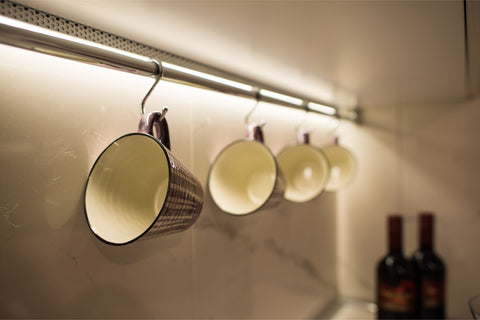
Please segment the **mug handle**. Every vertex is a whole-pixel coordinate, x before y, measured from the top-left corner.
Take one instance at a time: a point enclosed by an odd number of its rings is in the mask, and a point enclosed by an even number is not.
[[[309,145],[310,143],[310,132],[304,131],[299,131],[297,134],[297,143],[300,144],[304,144]]]
[[[265,124],[265,123],[260,124],[260,125],[253,123],[252,123],[248,125],[247,138],[248,140],[252,140],[264,143],[264,139],[263,135],[262,128]]]
[[[142,116],[139,123],[138,130],[139,133],[145,133],[150,135],[154,137],[160,141],[167,149],[171,150],[169,132],[168,125],[165,116],[167,110],[166,108],[161,112],[157,111],[146,114],[142,114]]]

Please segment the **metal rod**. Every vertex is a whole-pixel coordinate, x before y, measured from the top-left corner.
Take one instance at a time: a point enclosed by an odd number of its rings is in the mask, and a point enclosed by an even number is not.
[[[145,76],[156,77],[159,71],[158,65],[149,58],[113,48],[39,27],[7,17],[0,16],[0,43],[68,59]],[[308,102],[316,102],[309,99],[294,97],[302,103],[293,103],[280,98],[258,94],[262,89],[246,83],[236,86],[234,81],[213,76],[207,77],[193,73],[187,72],[181,68],[176,68],[166,63],[162,64],[163,70],[162,79],[169,81],[200,87],[234,95],[252,98],[280,105],[349,120],[356,120],[349,117],[340,116],[337,112],[330,114],[308,108]],[[281,90],[275,90],[276,93],[283,94]]]
[[[122,51],[110,49],[109,47],[100,45],[93,43],[89,45],[88,41],[68,36],[46,29],[44,31],[39,27],[7,18],[1,16],[0,25],[0,42],[9,45],[17,47],[86,63],[114,69],[146,76],[154,76],[158,73],[158,68],[156,64],[146,58],[142,59],[134,55],[127,55]]]

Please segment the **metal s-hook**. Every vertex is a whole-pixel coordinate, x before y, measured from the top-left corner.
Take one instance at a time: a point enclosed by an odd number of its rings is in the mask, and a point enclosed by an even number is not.
[[[155,111],[145,114],[145,104],[147,99],[163,76],[163,69],[162,64],[155,60],[149,60],[154,63],[155,63],[157,67],[157,71],[154,83],[145,96],[142,101],[141,106],[141,118],[138,129],[138,132],[148,134],[152,136],[161,141],[161,142],[166,148],[170,150],[170,141],[168,125],[165,116],[168,110],[168,108],[164,106],[162,111]]]
[[[336,124],[332,130],[331,130],[330,134],[332,134],[340,127],[341,121],[338,119],[330,119],[333,120],[331,121],[336,120]]]
[[[163,76],[164,70],[160,62],[157,61],[152,59],[151,62],[156,64],[157,68],[157,71],[154,84],[152,86],[147,93],[143,99],[141,105],[141,114],[143,115],[145,112],[145,105],[146,101],[152,92]]]
[[[301,122],[297,125],[295,129],[297,138],[297,143],[300,144],[309,144],[310,142],[310,131],[302,129],[302,125],[304,124],[308,117],[309,113],[307,108],[305,108],[305,115]]]
[[[333,136],[333,140],[332,138],[333,144],[337,145],[338,143],[338,138],[335,134],[336,130],[337,131],[341,124],[340,119],[334,118],[333,118],[329,120],[336,121],[336,125],[327,133],[327,136]]]
[[[308,117],[308,110],[305,110],[305,115],[301,122],[295,127],[295,131],[298,133],[301,129],[301,126],[304,124]]]
[[[250,118],[253,113],[257,108],[259,104],[261,96],[260,93],[261,92],[257,89],[255,89],[255,98],[256,102],[254,106],[248,113],[245,118],[245,123],[248,127],[251,123],[250,122]],[[266,120],[262,120],[259,125],[260,126],[262,126],[266,124]]]
[[[250,140],[258,141],[259,142],[264,143],[262,128],[266,123],[266,122],[267,121],[263,120],[259,123],[254,123],[250,122],[250,118],[252,114],[257,108],[260,101],[260,93],[259,89],[255,88],[255,98],[256,102],[254,106],[248,113],[245,118],[245,123],[247,127],[247,139]]]

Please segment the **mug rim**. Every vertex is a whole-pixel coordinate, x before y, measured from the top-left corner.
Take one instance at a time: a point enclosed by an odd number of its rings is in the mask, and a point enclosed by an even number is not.
[[[343,150],[347,153],[348,153],[352,160],[354,164],[353,172],[348,183],[344,184],[341,189],[329,190],[324,190],[327,192],[338,192],[341,190],[346,188],[352,184],[357,176],[359,172],[358,165],[358,160],[354,153],[350,151],[351,150],[347,148],[340,145],[332,144],[334,145],[329,145],[322,148],[322,150],[324,150],[328,148],[338,148]],[[327,156],[327,159],[330,163],[330,161]]]
[[[314,200],[324,193],[326,192],[326,187],[330,178],[330,174],[331,168],[330,162],[327,157],[325,153],[326,152],[323,152],[322,148],[314,146],[310,144],[295,144],[293,145],[289,145],[283,148],[277,155],[277,157],[281,155],[284,152],[291,148],[299,147],[304,146],[310,148],[321,155],[326,161],[327,169],[327,176],[328,174],[327,180],[325,184],[320,191],[320,192],[311,198],[307,200],[303,201],[296,201],[286,198],[284,194],[284,199],[292,203],[306,203],[310,202]]]
[[[244,139],[240,139],[229,143],[216,155],[213,161],[210,165],[208,174],[207,187],[209,193],[213,201],[218,208],[222,211],[232,216],[236,216],[241,217],[250,215],[259,211],[268,203],[274,193],[277,186],[277,183],[279,179],[280,172],[277,160],[275,156],[265,143],[255,140]],[[219,157],[229,148],[234,145],[238,143],[242,143],[243,142],[250,142],[260,144],[268,153],[274,161],[275,169],[275,181],[273,185],[274,186],[270,193],[264,202],[258,207],[251,211],[245,213],[237,214],[230,212],[226,211],[219,206],[213,197],[210,187],[210,182],[212,170]]]
[[[137,132],[133,132],[124,135],[116,139],[107,146],[103,150],[97,157],[89,172],[85,186],[84,191],[84,215],[87,221],[90,230],[98,239],[107,244],[116,246],[120,246],[129,244],[141,238],[150,231],[150,229],[154,226],[158,219],[165,206],[167,201],[164,201],[160,209],[156,215],[152,223],[140,234],[132,239],[125,242],[118,243],[107,240],[103,238],[94,231],[93,232],[92,226],[88,217],[87,209],[86,200],[87,189],[89,184],[92,173],[103,154],[114,144],[118,141],[125,138],[138,135],[140,136],[144,136],[152,140],[158,144],[164,153],[167,159],[168,169],[168,175],[169,183],[167,184],[166,197],[167,198],[170,192],[171,187],[170,182],[172,178],[172,171],[169,158],[166,147],[157,139],[150,134]]]

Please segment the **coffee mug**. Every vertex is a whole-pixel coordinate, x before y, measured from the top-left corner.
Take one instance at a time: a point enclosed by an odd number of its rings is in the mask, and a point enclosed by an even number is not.
[[[331,192],[339,191],[349,185],[355,178],[357,171],[357,162],[354,156],[347,148],[343,147],[338,144],[338,138],[335,138],[333,144],[322,149],[330,164],[330,178],[326,186],[325,190]]]
[[[261,209],[273,208],[280,202],[283,197],[285,182],[279,170],[275,157],[264,143],[261,126],[252,123],[248,128],[247,139],[234,142],[226,147],[217,157],[210,168],[208,183],[208,188],[214,202],[222,211],[234,215],[246,215]]]
[[[85,213],[89,227],[96,237],[109,244],[122,245],[140,239],[145,239],[185,230],[195,222],[201,211],[203,204],[203,189],[198,179],[176,159],[170,151],[168,125],[164,117],[166,109],[162,112],[154,112],[142,115],[137,133],[127,134],[117,139],[106,148],[97,159],[90,172],[85,189]]]
[[[282,150],[277,156],[278,164],[286,180],[285,199],[298,203],[310,201],[320,195],[324,190],[329,178],[330,165],[324,153],[318,148],[313,147],[309,143],[309,133],[305,132],[300,132],[297,141],[297,145],[289,146]]]

